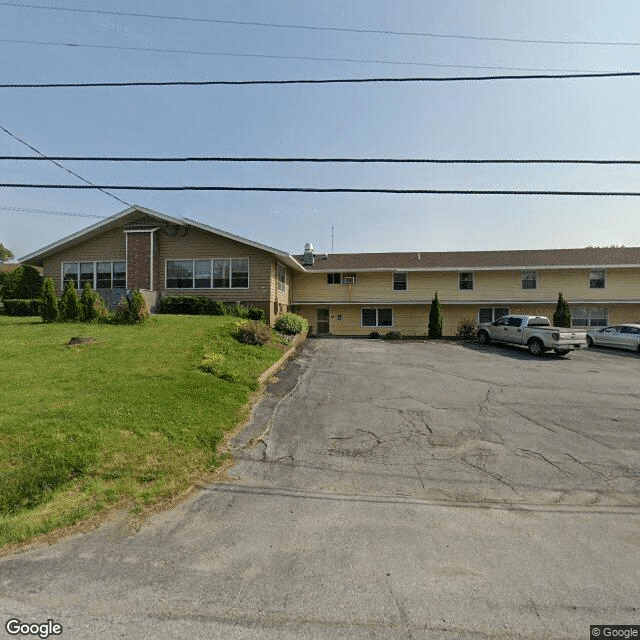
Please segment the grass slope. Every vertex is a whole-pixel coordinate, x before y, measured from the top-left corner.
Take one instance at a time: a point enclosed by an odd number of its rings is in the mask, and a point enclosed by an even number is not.
[[[286,346],[274,340],[265,347],[242,345],[233,338],[234,318],[203,316],[156,316],[140,326],[44,324],[38,319],[0,316],[0,545],[19,541],[81,520],[118,501],[127,500],[135,509],[183,490],[198,476],[217,465],[216,448],[226,431],[242,420],[250,392],[258,387],[257,377],[281,356]],[[98,344],[69,347],[65,344],[74,336],[93,336]],[[202,361],[216,361],[213,375],[198,368]]]

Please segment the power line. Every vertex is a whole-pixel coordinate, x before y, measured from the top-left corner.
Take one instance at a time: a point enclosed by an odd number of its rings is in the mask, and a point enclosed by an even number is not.
[[[88,185],[88,188],[94,188],[99,190],[114,199],[127,206],[131,206],[131,205],[118,197],[106,191],[106,188],[98,187],[78,174],[60,164],[56,161],[51,159],[34,147],[23,140],[1,125],[0,124],[0,129],[13,138],[39,155],[43,158],[53,163],[53,164],[79,179]]]
[[[120,162],[179,163],[202,162],[256,163],[372,163],[431,164],[563,164],[590,165],[640,165],[640,160],[634,159],[621,160],[617,159],[499,159],[395,158],[358,158],[336,157],[239,157],[217,156],[186,156],[182,157],[164,156],[152,156],[148,157],[132,156],[48,156],[47,158],[35,156],[0,156],[0,161],[40,161],[49,160],[87,162]]]
[[[183,16],[95,10],[5,2],[0,2],[0,5],[23,8],[44,10],[119,16],[148,18],[162,20],[186,21],[200,23],[224,24],[281,29],[291,29],[321,31],[385,35],[448,39],[458,39],[515,43],[536,44],[596,46],[640,46],[640,42],[634,41],[597,41],[575,40],[530,39],[509,37],[483,36],[390,30],[386,29],[372,29],[341,27],[335,27],[276,23],[206,18]]]
[[[1,43],[83,48],[130,51],[138,51],[150,53],[165,53],[210,56],[217,56],[287,60],[376,64],[435,67],[522,71],[549,72],[555,70],[547,69],[498,66],[460,65],[377,59],[366,59],[331,57],[304,56],[263,54],[255,54],[231,52],[142,47],[107,45],[84,43],[7,39],[0,39]],[[571,70],[559,69],[558,72],[581,73],[582,70]]]
[[[7,206],[0,205],[0,210],[16,213],[30,213],[51,215],[66,216],[88,218],[104,218],[107,216],[102,216],[72,212],[53,210],[48,210],[28,208]]]
[[[131,185],[92,185],[40,184],[7,183],[0,184],[0,188],[59,189],[98,189],[148,191],[198,191],[241,192],[283,192],[306,193],[366,193],[389,194],[444,195],[502,195],[525,196],[563,196],[640,197],[640,192],[598,191],[529,190],[469,190],[447,189],[404,189],[382,188],[327,188],[305,187],[256,187],[185,185],[181,186]]]
[[[505,80],[548,80],[602,78],[631,78],[640,76],[640,71],[625,71],[621,72],[588,72],[541,74],[500,75],[478,76],[444,76],[422,77],[390,77],[315,79],[269,80],[226,80],[204,81],[157,81],[54,83],[0,83],[0,88],[18,89],[23,88],[72,88],[105,87],[160,86],[214,86],[237,85],[286,85],[309,84],[345,84],[390,83],[469,82]]]

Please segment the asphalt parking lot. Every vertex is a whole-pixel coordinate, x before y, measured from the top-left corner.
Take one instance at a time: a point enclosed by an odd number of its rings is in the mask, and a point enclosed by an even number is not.
[[[209,486],[188,502],[149,521],[135,534],[121,522],[112,522],[95,531],[0,559],[0,612],[29,621],[51,618],[63,625],[65,638],[123,637],[150,638],[589,638],[589,624],[637,624],[640,548],[640,358],[634,353],[589,349],[561,358],[551,354],[538,359],[514,347],[443,342],[386,342],[378,340],[311,339],[268,388],[245,430],[231,442],[236,462],[223,482]]]

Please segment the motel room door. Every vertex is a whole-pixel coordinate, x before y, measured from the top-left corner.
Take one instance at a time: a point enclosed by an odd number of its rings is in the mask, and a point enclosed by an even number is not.
[[[328,308],[317,308],[317,334],[322,335],[329,335],[329,319],[330,317]]]

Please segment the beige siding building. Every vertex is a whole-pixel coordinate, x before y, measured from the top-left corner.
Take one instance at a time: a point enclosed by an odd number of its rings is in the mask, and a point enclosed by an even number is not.
[[[78,290],[87,282],[112,305],[117,304],[122,295],[133,289],[140,289],[154,309],[160,297],[178,295],[204,296],[227,303],[238,302],[263,309],[269,322],[273,324],[277,316],[291,309],[291,283],[293,273],[304,273],[304,267],[287,253],[188,219],[177,219],[137,205],[80,232],[50,245],[24,258],[27,263],[43,267],[44,276],[53,278],[57,292],[61,293],[67,280],[73,280]]]
[[[640,319],[640,248],[621,247],[551,250],[468,252],[425,252],[319,255],[307,258],[306,272],[294,276],[294,310],[304,316],[318,333],[341,335],[367,335],[373,331],[383,334],[393,328],[408,336],[426,336],[431,302],[436,292],[442,306],[444,335],[454,335],[461,320],[490,321],[508,313],[526,313],[552,316],[560,291],[570,304],[573,326],[597,326]]]
[[[153,307],[162,296],[196,295],[263,308],[271,325],[280,314],[292,310],[308,319],[313,334],[360,336],[396,330],[407,336],[426,336],[431,302],[436,292],[442,305],[444,335],[454,335],[461,320],[490,321],[508,313],[526,313],[552,316],[560,291],[570,305],[573,326],[600,326],[613,323],[640,321],[640,247],[508,251],[375,253],[315,255],[310,245],[299,257],[188,219],[178,219],[136,205],[95,225],[22,258],[22,262],[43,267],[44,275],[52,278],[60,294],[67,280],[73,280],[79,289],[88,281],[110,304],[115,304],[127,290],[140,289]]]

